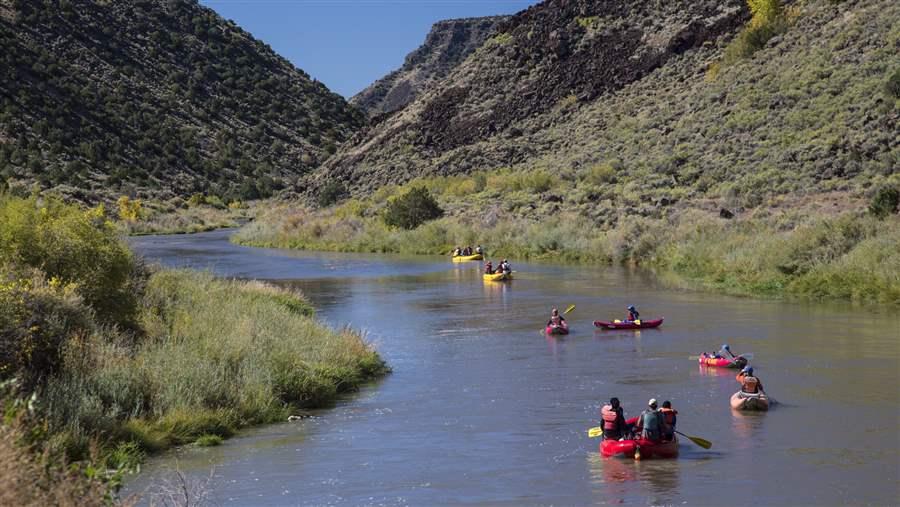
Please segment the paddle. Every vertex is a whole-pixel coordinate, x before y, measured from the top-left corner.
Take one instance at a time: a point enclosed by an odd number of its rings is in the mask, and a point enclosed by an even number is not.
[[[576,304],[572,304],[562,313],[567,314],[574,310],[576,308]]]
[[[687,438],[697,445],[705,449],[708,449],[712,447],[712,443],[710,441],[697,437],[689,436],[679,431],[675,430],[673,431]]]
[[[593,438],[598,437],[602,435],[602,427],[592,427],[594,428],[589,428],[588,433],[589,438]]]

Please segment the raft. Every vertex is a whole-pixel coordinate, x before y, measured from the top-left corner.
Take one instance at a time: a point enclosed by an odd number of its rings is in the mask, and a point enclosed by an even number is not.
[[[473,254],[475,255],[461,256],[455,256],[451,257],[452,262],[466,262],[470,261],[483,260],[483,254]]]
[[[659,327],[663,322],[664,318],[661,318],[656,320],[641,320],[639,324],[635,322],[621,321],[599,321],[601,320],[594,321],[594,326],[605,329],[643,329]]]
[[[672,441],[657,442],[640,438],[629,440],[618,440],[606,439],[602,440],[599,447],[601,455],[605,457],[615,457],[632,458],[637,460],[652,459],[670,459],[678,457],[678,440],[676,436]]]
[[[740,355],[733,358],[717,358],[712,354],[702,353],[699,358],[699,363],[702,365],[718,367],[735,368],[742,368],[748,364],[748,360]]]
[[[738,410],[753,411],[767,411],[770,405],[768,396],[763,392],[751,394],[742,391],[738,391],[731,397],[730,402],[731,408]]]
[[[558,326],[548,325],[545,329],[546,334],[551,335],[567,335],[569,332],[568,324],[564,321]]]
[[[501,281],[510,280],[513,278],[511,273],[501,273],[489,274],[485,273],[483,276],[483,280],[488,281]]]

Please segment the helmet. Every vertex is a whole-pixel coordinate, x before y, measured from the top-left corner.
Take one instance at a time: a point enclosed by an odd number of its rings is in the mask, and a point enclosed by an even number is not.
[[[635,306],[631,305],[630,304],[627,308],[627,310],[635,311],[633,310],[635,310]]]
[[[730,348],[728,344],[724,344],[720,347],[724,350],[730,350]]]
[[[753,373],[753,368],[749,366],[743,368],[742,373],[749,375],[752,375]]]
[[[667,400],[663,402],[662,405],[663,408],[671,408],[671,402]]]
[[[648,406],[652,408],[655,408],[657,405],[657,401],[655,398],[651,398],[648,403]]]

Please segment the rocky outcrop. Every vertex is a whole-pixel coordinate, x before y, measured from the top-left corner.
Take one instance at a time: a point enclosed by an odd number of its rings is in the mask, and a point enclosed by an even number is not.
[[[349,181],[396,182],[422,174],[464,172],[480,164],[474,148],[491,142],[503,164],[511,164],[531,156],[498,140],[522,136],[522,122],[546,115],[563,104],[586,104],[644,78],[672,58],[735,31],[749,16],[742,0],[703,0],[664,2],[631,2],[619,0],[547,0],[497,24],[491,37],[476,52],[406,108],[357,137],[327,163],[323,173]],[[551,125],[561,120],[552,116],[545,119]]]
[[[506,15],[492,17],[470,18],[447,20],[434,24],[423,45],[418,48],[407,56],[403,66],[377,81],[350,99],[351,103],[359,107],[372,117],[394,112],[404,107],[415,99],[420,93],[444,78],[458,65],[478,48],[492,33],[497,24],[507,19]]]

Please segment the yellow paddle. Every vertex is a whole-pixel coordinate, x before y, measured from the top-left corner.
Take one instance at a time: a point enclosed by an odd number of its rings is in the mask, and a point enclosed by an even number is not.
[[[675,430],[673,431],[687,438],[697,445],[705,449],[708,449],[712,447],[712,443],[710,441],[697,437],[689,436],[679,431]]]
[[[588,430],[588,434],[589,438],[593,438],[598,437],[602,435],[602,427],[593,427]]]
[[[576,304],[572,304],[562,313],[567,314],[574,310],[576,308]]]

